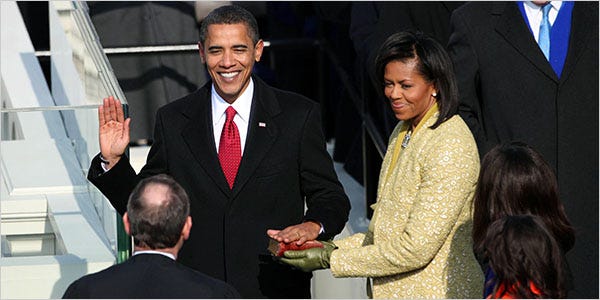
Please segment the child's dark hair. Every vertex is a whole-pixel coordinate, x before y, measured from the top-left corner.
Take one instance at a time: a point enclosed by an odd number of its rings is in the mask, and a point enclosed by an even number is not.
[[[495,284],[491,298],[501,298],[507,293],[514,298],[563,298],[567,295],[565,285],[566,279],[565,260],[559,245],[540,217],[532,215],[515,215],[513,216],[506,216],[492,223],[488,229],[483,245],[485,253],[489,260],[489,264],[495,275]]]
[[[479,256],[479,251],[489,225],[494,221],[508,215],[514,215],[529,214],[538,216],[543,220],[546,227],[560,244],[563,254],[573,247],[575,240],[574,230],[567,217],[562,203],[559,198],[558,186],[556,178],[551,168],[539,153],[525,143],[514,141],[504,143],[495,147],[486,154],[482,160],[480,173],[474,197],[473,231],[474,252]]]

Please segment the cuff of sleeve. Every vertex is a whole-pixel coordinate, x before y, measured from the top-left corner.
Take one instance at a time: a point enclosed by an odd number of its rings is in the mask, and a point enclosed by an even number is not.
[[[323,234],[324,232],[325,234],[325,229],[323,223],[320,222],[316,220],[312,219],[305,219],[304,222],[310,222],[308,221],[316,223],[320,225],[319,235]]]
[[[101,164],[100,164],[102,168],[103,171],[106,172],[108,171],[107,164],[109,164],[109,161],[107,160],[100,154],[99,157]]]

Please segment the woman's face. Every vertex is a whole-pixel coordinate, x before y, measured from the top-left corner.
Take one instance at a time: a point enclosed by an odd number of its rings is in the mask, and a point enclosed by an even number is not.
[[[436,91],[432,83],[425,80],[421,74],[417,71],[417,60],[413,59],[405,62],[395,60],[390,62],[385,66],[384,77],[384,94],[389,100],[393,111],[397,119],[405,121],[410,121],[413,127],[418,124],[431,106],[435,103],[436,99],[433,95]]]

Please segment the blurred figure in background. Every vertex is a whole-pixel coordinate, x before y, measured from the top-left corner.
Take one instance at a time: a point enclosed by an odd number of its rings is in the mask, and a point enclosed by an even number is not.
[[[454,11],[451,21],[452,31],[448,48],[454,63],[460,96],[459,112],[472,131],[482,157],[497,144],[514,140],[525,142],[541,154],[555,173],[564,207],[577,232],[577,242],[567,257],[574,275],[574,290],[568,295],[577,298],[598,298],[598,214],[598,184],[599,180],[598,141],[599,134],[598,117],[599,106],[598,47],[598,1],[528,1],[494,2],[473,1]]]
[[[131,145],[147,145],[153,142],[152,133],[155,115],[158,108],[197,89],[208,81],[209,77],[203,64],[198,60],[197,52],[177,52],[110,54],[108,58],[129,105],[129,114],[134,121],[131,125]],[[194,1],[88,1],[89,13],[103,48],[122,47],[178,45],[197,44],[199,32],[196,20]]]

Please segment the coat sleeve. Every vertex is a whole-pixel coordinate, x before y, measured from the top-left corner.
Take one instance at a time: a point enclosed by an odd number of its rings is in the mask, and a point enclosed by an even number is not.
[[[90,182],[100,190],[105,197],[109,200],[111,204],[121,216],[125,213],[129,195],[139,181],[129,161],[129,158],[125,155],[118,161],[116,165],[106,172],[104,172],[101,166],[101,162],[98,154],[93,159],[87,177]]]
[[[349,249],[356,248],[372,244],[372,232],[368,231],[364,233],[357,233],[343,239],[335,240],[334,243],[339,249]]]
[[[373,245],[350,249],[338,249],[333,251],[330,262],[332,274],[336,277],[377,277],[388,276],[407,272],[422,268],[432,260],[446,241],[452,238],[451,234],[459,221],[461,213],[465,205],[470,204],[479,169],[479,160],[472,142],[468,143],[462,138],[448,136],[431,145],[430,154],[424,160],[422,164],[422,178],[405,226],[402,232],[392,233],[394,237],[382,242],[375,240]],[[393,212],[386,215],[394,215]]]
[[[62,297],[62,299],[74,299],[91,298],[87,294],[82,287],[83,281],[82,277],[69,285],[67,289],[64,293]]]
[[[326,150],[326,145],[324,136],[321,125],[321,119],[317,104],[313,103],[303,128],[300,145],[300,171],[301,189],[306,201],[307,209],[304,219],[318,221],[323,225],[325,232],[318,237],[320,239],[330,239],[337,234],[341,232],[347,221],[350,208],[350,203],[341,184],[338,179],[334,169],[333,162],[329,154]]]
[[[485,153],[487,148],[487,140],[482,121],[480,86],[480,80],[479,67],[477,52],[473,47],[471,31],[466,19],[467,17],[458,10],[453,13],[451,19],[451,35],[449,40],[448,49],[449,54],[453,62],[459,93],[459,114],[468,126],[473,134],[481,153]]]

